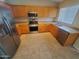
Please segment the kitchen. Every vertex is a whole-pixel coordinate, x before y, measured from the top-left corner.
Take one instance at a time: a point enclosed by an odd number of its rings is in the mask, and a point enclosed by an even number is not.
[[[51,1],[45,0],[1,0],[0,3],[0,30],[1,28],[0,35],[0,59],[79,59],[79,25],[79,1],[77,0],[49,0]]]

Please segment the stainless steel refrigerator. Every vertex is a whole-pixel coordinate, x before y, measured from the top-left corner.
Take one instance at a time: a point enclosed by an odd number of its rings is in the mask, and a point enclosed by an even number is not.
[[[3,8],[1,6],[0,11],[0,24],[2,27],[0,29],[0,35],[1,33],[0,38],[0,59],[7,59],[5,58],[10,59],[11,59],[11,58],[16,52],[16,51],[20,44],[20,40],[19,36],[16,31],[15,26],[15,22],[13,20],[11,12],[9,9]]]

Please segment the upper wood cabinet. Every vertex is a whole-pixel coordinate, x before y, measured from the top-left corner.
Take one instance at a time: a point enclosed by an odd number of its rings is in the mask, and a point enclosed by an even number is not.
[[[55,6],[54,8],[50,7],[49,10],[49,17],[56,17],[57,15],[58,10]]]
[[[28,12],[32,11],[33,12],[37,12],[38,14],[38,10],[39,8],[35,6],[26,6],[26,14],[28,17]]]
[[[27,17],[27,13],[30,11],[37,12],[38,13],[38,17],[42,17],[40,18],[44,17],[42,18],[47,17],[56,17],[57,13],[57,8],[55,7],[50,7],[38,6],[18,6],[20,5],[16,6],[18,5],[13,5],[12,7],[11,5],[13,12],[14,16],[17,17],[23,17],[21,16],[26,17]]]
[[[22,17],[26,16],[26,11],[25,6],[12,6],[12,9],[14,17],[21,17],[24,16]]]
[[[49,11],[47,7],[42,7],[38,8],[38,17],[48,17]]]

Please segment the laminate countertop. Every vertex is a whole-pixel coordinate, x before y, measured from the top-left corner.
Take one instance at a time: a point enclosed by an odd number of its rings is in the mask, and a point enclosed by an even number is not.
[[[79,31],[76,30],[72,28],[65,26],[57,26],[60,28],[70,33],[79,33]]]
[[[54,22],[52,24],[63,30],[64,30],[70,33],[78,33],[79,35],[79,30],[77,30],[68,26],[64,25]]]
[[[42,21],[38,21],[38,24],[51,24],[57,26],[57,27],[70,33],[79,33],[79,30],[77,30],[68,26],[64,25],[63,25],[59,22],[54,22]],[[28,18],[19,18],[14,21],[17,23],[24,23],[29,24],[28,20],[26,19]]]

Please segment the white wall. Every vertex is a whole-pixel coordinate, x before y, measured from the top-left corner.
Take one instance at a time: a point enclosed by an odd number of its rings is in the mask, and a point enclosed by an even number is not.
[[[53,0],[7,0],[5,1],[11,4],[20,5],[31,5],[44,6],[51,6],[56,4],[51,1]]]
[[[60,6],[61,8],[66,7],[77,5],[79,5],[79,0],[65,0],[64,2],[60,4]]]

